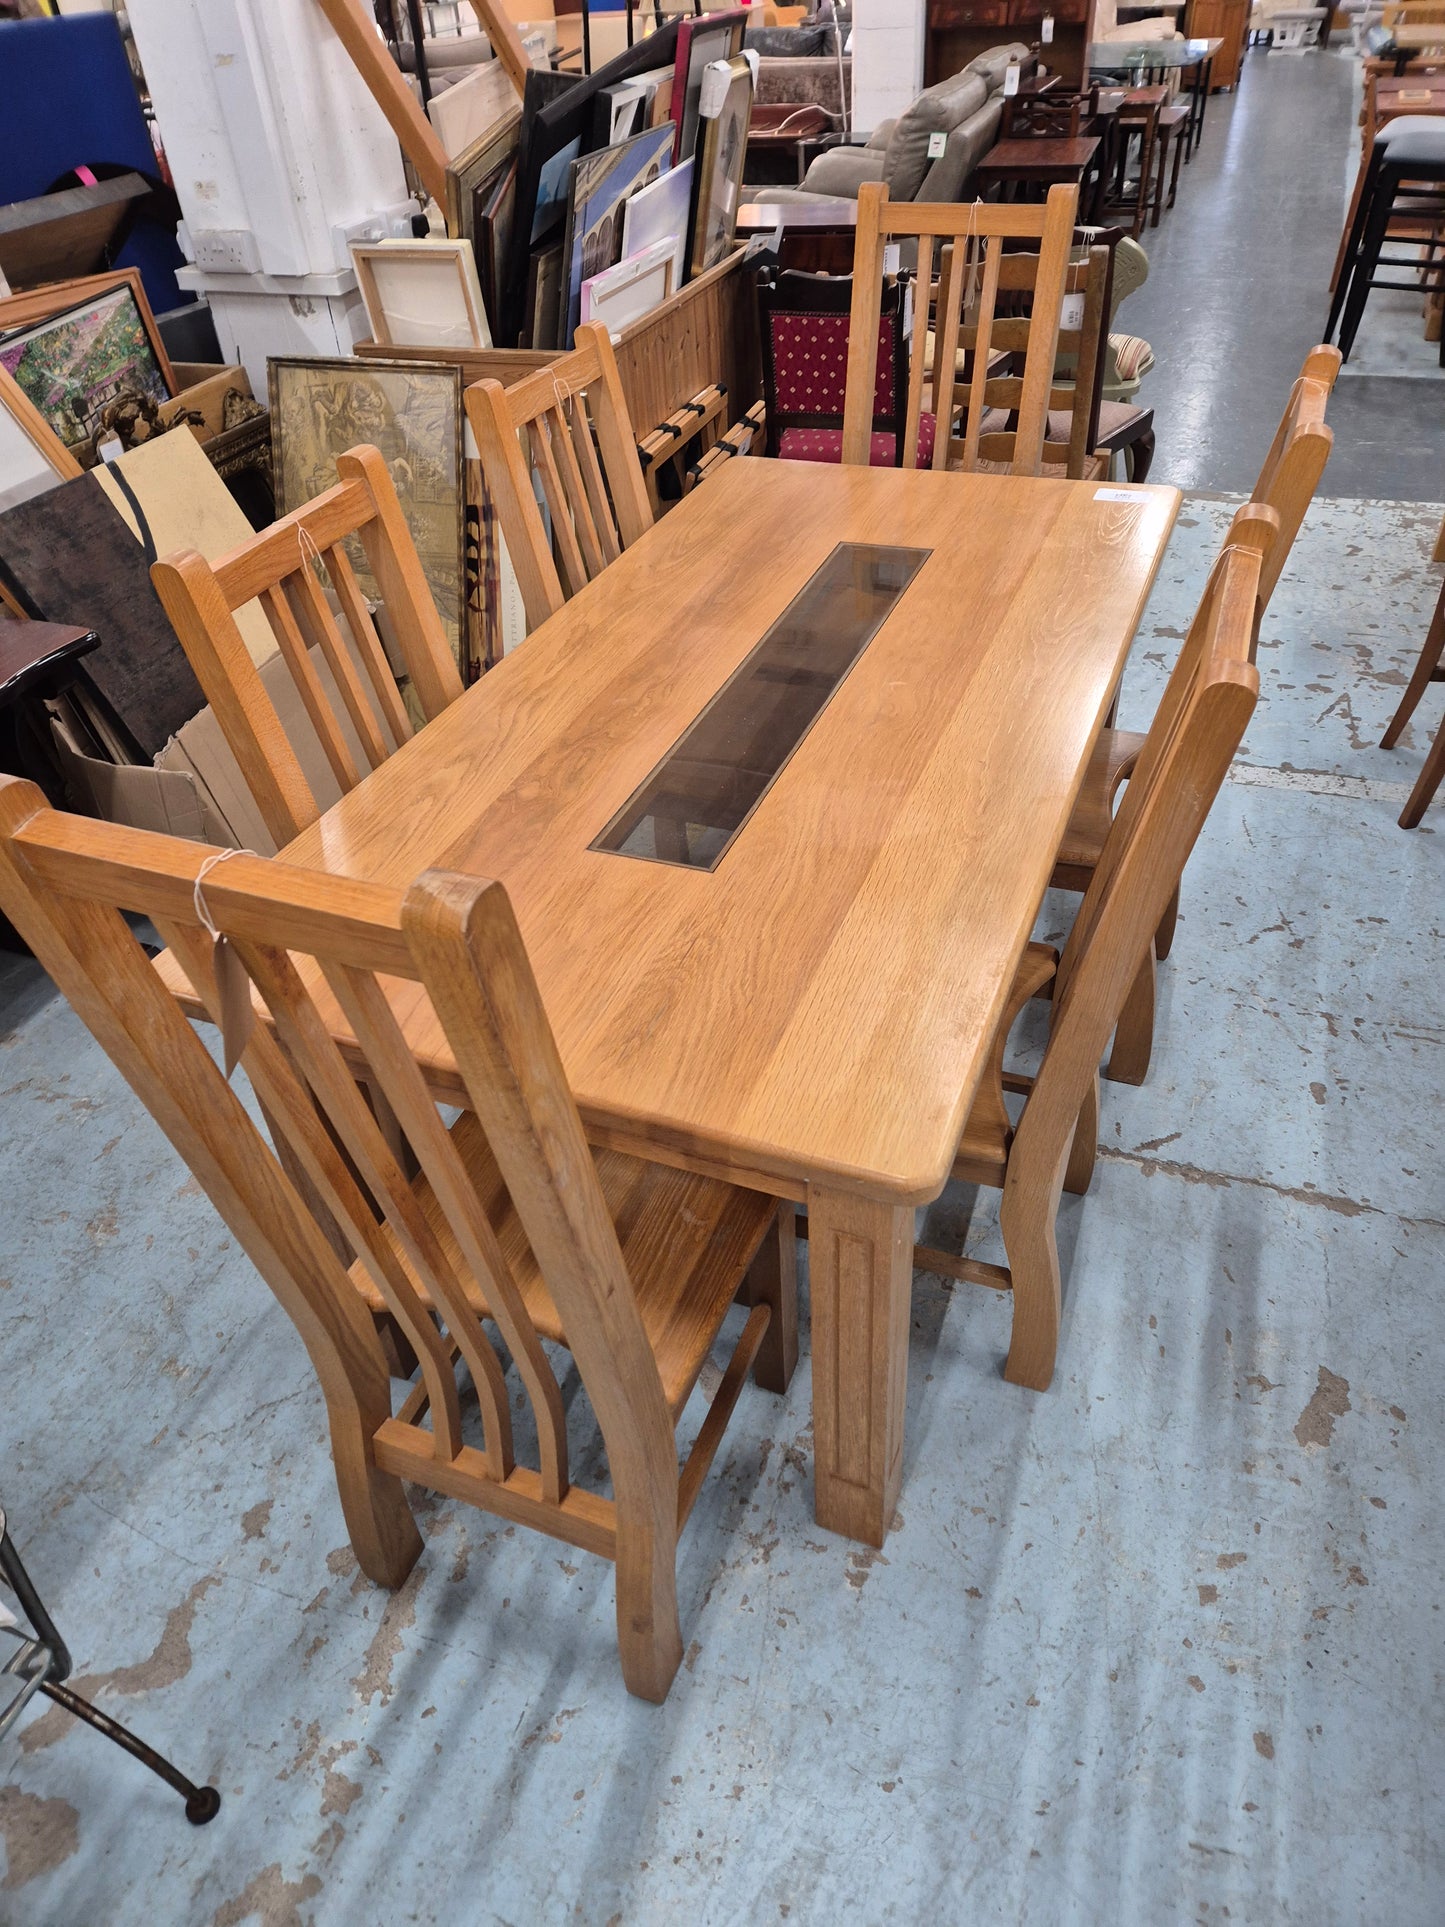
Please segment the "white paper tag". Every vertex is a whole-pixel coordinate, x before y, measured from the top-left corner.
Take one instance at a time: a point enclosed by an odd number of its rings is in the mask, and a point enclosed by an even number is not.
[[[905,285],[904,296],[903,333],[904,342],[911,344],[913,329],[913,284],[911,280]]]
[[[1082,291],[1064,296],[1061,305],[1061,329],[1075,332],[1083,326],[1085,297]]]
[[[946,153],[947,137],[943,131],[935,131],[929,135],[927,146],[927,157],[931,160],[941,159]]]
[[[884,246],[883,257],[883,271],[885,275],[895,275],[899,273],[901,262],[901,247],[899,243],[889,243]]]
[[[1017,95],[1020,82],[1020,69],[1017,63],[1010,63],[1006,68],[1004,76],[1002,92],[1005,97],[1011,97]]]
[[[1041,43],[1045,45],[1052,44],[1054,37],[1054,17],[1050,14],[1045,14],[1042,19],[1041,32]]]
[[[1096,490],[1093,499],[1097,501],[1120,503],[1134,503],[1140,499],[1129,489],[1102,487]]]
[[[721,113],[731,78],[730,66],[728,60],[719,60],[710,63],[703,68],[698,109],[699,116],[704,119],[714,119]]]

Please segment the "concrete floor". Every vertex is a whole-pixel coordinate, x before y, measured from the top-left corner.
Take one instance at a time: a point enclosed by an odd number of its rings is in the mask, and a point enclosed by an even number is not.
[[[1150,279],[1120,310],[1117,326],[1149,340],[1158,357],[1139,398],[1155,408],[1158,450],[1151,477],[1187,488],[1251,490],[1259,468],[1262,424],[1273,422],[1308,349],[1322,338],[1329,307],[1328,286],[1359,155],[1357,64],[1343,45],[1328,54],[1249,54],[1238,92],[1210,100],[1203,144],[1182,177],[1176,209],[1142,237],[1151,263]],[[1372,292],[1359,337],[1330,410],[1338,445],[1323,487],[1328,495],[1426,501],[1441,496],[1445,392],[1437,344],[1424,342],[1420,304],[1413,296]]]
[[[297,1339],[146,1116],[31,964],[0,962],[0,1316],[5,1348],[0,1487],[31,1570],[76,1651],[84,1689],[226,1795],[218,1821],[193,1832],[170,1794],[96,1737],[47,1710],[0,1750],[0,1923],[295,1926],[363,1923],[859,1921],[1438,1923],[1445,1916],[1439,1615],[1445,1224],[1436,1132],[1445,1019],[1441,821],[1408,835],[1394,826],[1425,741],[1373,748],[1424,630],[1439,578],[1427,563],[1442,508],[1345,499],[1316,506],[1263,631],[1263,702],[1189,872],[1148,1086],[1106,1089],[1096,1186],[1061,1214],[1069,1296],[1057,1383],[1042,1397],[1001,1382],[1009,1309],[992,1294],[917,1280],[901,1517],[882,1555],[827,1537],[812,1525],[809,1360],[782,1403],[749,1387],[684,1542],[680,1579],[686,1663],[661,1710],[628,1699],[615,1664],[611,1575],[602,1564],[440,1501],[422,1517],[428,1551],[401,1593],[388,1598],[356,1575],[328,1469],[321,1404]],[[1146,722],[1234,503],[1202,494],[1187,503],[1125,681],[1124,721]],[[992,1196],[959,1190],[932,1208],[930,1234],[994,1255]],[[1287,382],[1260,400],[1250,458],[1256,464]]]

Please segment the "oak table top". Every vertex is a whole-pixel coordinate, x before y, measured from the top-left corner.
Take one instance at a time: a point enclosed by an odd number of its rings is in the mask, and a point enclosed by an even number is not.
[[[742,460],[726,465],[442,715],[286,848],[286,861],[403,887],[428,866],[496,877],[508,886],[583,1119],[601,1139],[713,1166],[786,1196],[815,1179],[900,1203],[925,1202],[941,1190],[1015,962],[1027,940],[1079,782],[1179,507],[1176,490]],[[839,542],[884,542],[933,551],[713,871],[689,869],[588,848]],[[453,1068],[433,1020],[407,1030],[437,1089],[447,1091]]]
[[[403,888],[429,866],[502,879],[513,900],[570,1082],[592,1141],[746,1184],[808,1205],[816,1517],[819,1525],[879,1547],[894,1520],[902,1471],[915,1206],[940,1192],[1081,780],[1180,504],[1176,489],[739,459],[725,465],[485,677],[286,848],[286,861]],[[439,1099],[466,1101],[434,1019],[414,985],[393,985],[392,1003]],[[693,850],[693,813],[734,826],[712,869],[658,859]],[[686,756],[637,830],[635,794],[695,722]],[[790,604],[831,557],[832,601],[809,637]],[[754,710],[731,737],[719,720],[750,673]],[[822,703],[795,747],[780,718]],[[818,663],[845,664],[861,648],[827,698]],[[870,563],[847,543],[912,552]],[[589,848],[606,831],[644,856]],[[781,765],[760,798],[742,779]]]

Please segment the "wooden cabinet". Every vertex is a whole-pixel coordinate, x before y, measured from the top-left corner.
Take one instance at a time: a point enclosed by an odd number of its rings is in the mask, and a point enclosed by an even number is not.
[[[1190,38],[1221,38],[1224,43],[1215,56],[1213,67],[1213,90],[1232,89],[1239,82],[1247,42],[1251,0],[1191,0],[1187,10],[1185,31]]]
[[[1072,85],[1083,84],[1093,0],[927,0],[927,44],[925,78],[930,85],[960,71],[974,56],[1002,43],[1018,42],[1037,47],[1040,59]],[[1054,39],[1048,47],[1040,47],[1042,18],[1051,14],[1055,25]]]

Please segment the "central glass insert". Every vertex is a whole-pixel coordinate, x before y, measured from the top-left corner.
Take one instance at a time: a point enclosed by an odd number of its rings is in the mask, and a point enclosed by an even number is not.
[[[838,545],[714,697],[595,840],[591,849],[708,870],[716,865],[932,552],[924,549],[845,543]]]

